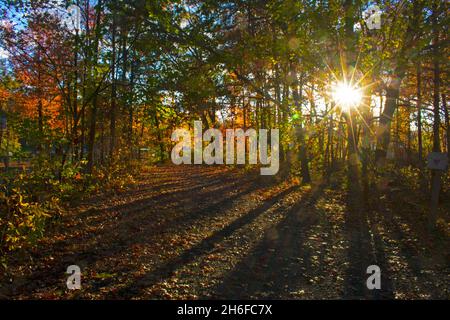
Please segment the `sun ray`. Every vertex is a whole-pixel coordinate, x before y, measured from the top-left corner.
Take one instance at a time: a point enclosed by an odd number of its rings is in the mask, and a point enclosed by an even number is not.
[[[339,82],[332,85],[332,92],[331,90],[332,97],[336,104],[340,106],[344,111],[349,111],[354,108],[361,104],[362,98],[363,98],[363,94],[360,88],[349,83],[345,80],[340,82]]]

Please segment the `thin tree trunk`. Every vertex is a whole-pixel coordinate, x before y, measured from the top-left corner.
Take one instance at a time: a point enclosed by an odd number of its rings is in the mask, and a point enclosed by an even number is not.
[[[422,75],[421,66],[419,62],[417,69],[417,113],[418,111],[417,117],[418,139],[418,164],[420,172],[419,180],[420,179],[419,183],[422,189],[426,188],[426,182],[424,170],[423,147],[422,121]]]
[[[112,43],[111,72],[111,79],[112,83],[111,92],[111,97],[110,120],[110,133],[109,156],[109,161],[113,161],[116,143],[116,113],[117,93],[116,70],[116,10],[112,8],[113,12],[112,25],[111,29],[112,37]]]
[[[444,113],[446,130],[446,140],[448,157],[450,160],[450,124],[449,113],[449,109],[447,105],[446,97],[445,93],[442,93],[442,104],[444,109]]]
[[[97,94],[95,94],[92,101],[91,113],[90,122],[88,148],[88,158],[87,171],[91,174],[93,170],[94,162],[94,150],[96,129],[97,117]],[[102,6],[102,0],[99,0],[96,9],[96,20],[95,33],[94,48],[93,63],[93,67],[90,73],[96,75],[96,66],[98,61],[98,57],[100,34],[101,29],[100,29]],[[90,81],[94,81],[96,77],[94,76]],[[91,84],[92,88],[95,86]]]
[[[438,45],[439,41],[438,20],[438,5],[435,0],[433,3],[432,23],[433,29],[433,64],[434,68],[433,77],[433,152],[441,152],[440,133],[440,123],[441,125],[440,116],[440,54]],[[432,188],[431,193],[431,210],[429,218],[429,227],[433,230],[436,224],[440,189],[441,185],[441,172],[437,170],[432,170],[431,184]]]
[[[309,167],[307,151],[305,143],[305,140],[303,124],[304,118],[302,114],[300,115],[299,124],[297,130],[297,137],[299,145],[299,159],[301,166],[302,183],[311,183],[311,178],[309,170]],[[300,78],[300,82],[299,86],[295,85],[294,87],[293,94],[294,103],[297,109],[301,114],[301,107],[302,103],[301,103],[303,87],[303,73]]]

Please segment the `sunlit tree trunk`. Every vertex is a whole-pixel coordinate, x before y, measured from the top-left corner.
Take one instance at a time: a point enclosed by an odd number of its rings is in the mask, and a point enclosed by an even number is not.
[[[438,18],[439,14],[437,1],[433,1],[432,23],[433,35],[433,152],[441,152],[440,129],[441,122],[440,117],[440,58],[439,41]],[[441,184],[441,173],[436,170],[432,170],[431,184],[432,190],[432,206],[431,213],[429,217],[429,226],[433,228],[435,226],[437,217],[437,207],[439,199],[439,192]]]

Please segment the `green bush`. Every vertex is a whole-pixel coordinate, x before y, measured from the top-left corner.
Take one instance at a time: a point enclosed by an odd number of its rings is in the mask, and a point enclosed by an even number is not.
[[[21,248],[26,245],[33,245],[43,235],[48,218],[59,212],[59,202],[55,197],[44,204],[30,201],[30,197],[24,194],[22,190],[15,188],[9,191],[4,188],[0,193],[0,239],[1,243],[0,250],[2,254]]]

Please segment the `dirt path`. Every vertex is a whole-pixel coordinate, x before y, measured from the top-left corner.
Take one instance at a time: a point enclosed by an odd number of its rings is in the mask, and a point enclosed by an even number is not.
[[[62,224],[31,253],[32,261],[14,263],[7,277],[3,276],[0,293],[3,297],[60,299],[75,298],[99,299],[104,298],[117,299],[248,298],[289,299],[362,298],[449,298],[448,239],[434,240],[422,239],[420,228],[400,214],[391,213],[390,201],[375,210],[355,206],[349,193],[339,181],[326,185],[300,186],[291,181],[282,182],[225,168],[188,166],[184,167],[157,167],[144,174],[136,187],[124,193],[106,198],[94,197],[63,218]],[[382,270],[382,291],[369,291],[366,287],[366,268],[371,264],[378,264]],[[73,264],[82,268],[82,290],[70,292],[66,289],[66,267]]]

